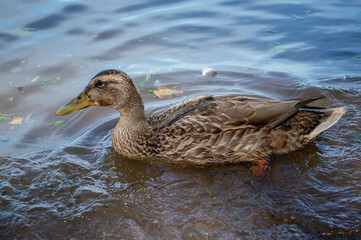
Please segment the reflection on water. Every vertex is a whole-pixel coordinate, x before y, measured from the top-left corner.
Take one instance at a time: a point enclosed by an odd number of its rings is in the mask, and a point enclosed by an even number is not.
[[[0,30],[0,73],[2,84],[0,94],[0,239],[26,238],[70,238],[183,239],[311,239],[319,237],[343,239],[349,238],[360,239],[361,223],[361,173],[359,165],[361,146],[360,112],[361,107],[360,48],[360,3],[356,1],[333,1],[328,3],[271,1],[146,1],[128,2],[108,1],[106,5],[96,1],[27,1],[17,0],[4,2],[1,9]],[[324,106],[347,106],[348,112],[341,121],[304,149],[284,156],[277,156],[272,164],[272,169],[265,177],[253,177],[246,165],[202,169],[145,163],[120,159],[111,147],[111,132],[119,117],[113,110],[104,108],[90,108],[62,118],[54,116],[57,108],[79,93],[94,74],[105,68],[120,68],[132,76],[141,90],[148,113],[159,111],[185,98],[211,94],[249,94],[281,99],[325,95],[329,98],[321,101]],[[171,99],[156,99],[150,90],[161,86],[184,90],[184,95]],[[208,79],[202,78],[201,69],[211,67],[218,71],[216,78]],[[20,125],[8,124],[13,119],[22,119]]]

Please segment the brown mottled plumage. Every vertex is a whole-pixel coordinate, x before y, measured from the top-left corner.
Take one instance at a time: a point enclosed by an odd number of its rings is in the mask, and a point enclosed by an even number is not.
[[[283,154],[301,148],[338,121],[345,112],[344,107],[328,109],[308,106],[307,104],[321,98],[281,101],[262,98],[242,96],[211,96],[199,97],[181,102],[156,115],[145,117],[144,106],[140,93],[129,76],[120,70],[106,70],[99,73],[93,78],[80,96],[58,111],[57,115],[64,115],[76,110],[92,105],[101,106],[107,106],[117,109],[122,115],[113,133],[112,140],[115,151],[127,158],[142,160],[159,160],[171,162],[202,165],[218,163],[232,163],[255,160],[266,157],[271,154]]]

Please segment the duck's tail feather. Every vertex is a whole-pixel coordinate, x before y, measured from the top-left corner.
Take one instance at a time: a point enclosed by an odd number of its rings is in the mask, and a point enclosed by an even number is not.
[[[346,110],[346,108],[344,107],[340,107],[338,108],[323,109],[317,110],[326,114],[326,116],[325,117],[317,127],[313,129],[311,133],[309,133],[307,137],[311,140],[317,137],[318,135],[332,126],[345,114]]]

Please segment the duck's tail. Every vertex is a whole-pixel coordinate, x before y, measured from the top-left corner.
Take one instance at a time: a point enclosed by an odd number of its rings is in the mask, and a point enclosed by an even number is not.
[[[307,136],[309,140],[312,140],[318,136],[318,135],[332,126],[345,114],[346,110],[346,108],[344,107],[340,107],[338,108],[322,109],[318,109],[316,110],[322,112],[327,115],[322,119],[320,124],[313,129]]]

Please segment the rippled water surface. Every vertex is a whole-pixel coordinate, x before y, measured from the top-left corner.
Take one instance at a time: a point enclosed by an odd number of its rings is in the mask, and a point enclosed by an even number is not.
[[[257,239],[361,239],[361,120],[361,1],[332,0],[328,1],[231,1],[166,1],[162,0],[148,1],[15,0],[2,2],[0,10],[0,182],[0,239]],[[54,116],[57,109],[81,92],[92,76],[106,68],[121,68],[135,80],[144,98],[147,114],[159,111],[183,99],[210,94],[248,94],[283,99],[324,95],[328,98],[318,102],[323,106],[347,106],[348,112],[338,123],[305,148],[287,155],[275,157],[270,170],[264,177],[255,177],[246,165],[201,169],[160,164],[151,164],[121,159],[115,153],[111,145],[112,130],[119,116],[114,110],[105,108],[90,108],[62,117]],[[163,86],[184,90],[184,95],[169,99],[158,99],[148,90]],[[211,79],[202,78],[201,72],[204,67],[212,67],[220,73]],[[13,125],[11,121],[20,118],[23,124]]]

